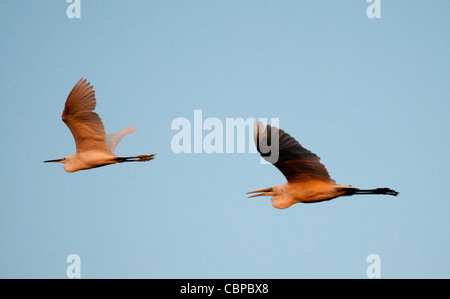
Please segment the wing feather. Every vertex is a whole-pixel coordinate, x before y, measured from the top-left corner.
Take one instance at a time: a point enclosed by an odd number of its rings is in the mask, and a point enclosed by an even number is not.
[[[261,156],[266,160],[271,162],[269,158],[270,153],[265,153],[260,150],[260,145],[265,144],[272,144],[271,138],[278,135],[279,141],[279,153],[278,160],[272,164],[280,170],[289,182],[298,182],[307,181],[312,179],[326,181],[333,181],[324,165],[320,162],[320,158],[315,154],[300,145],[292,136],[280,129],[267,125],[265,131],[262,123],[258,124],[255,123],[254,135],[257,149]]]
[[[93,112],[96,106],[95,92],[89,82],[82,78],[81,78],[74,87],[70,93],[66,101],[64,110],[62,115],[62,119],[72,133],[75,140],[77,153],[92,150],[97,150],[106,152],[110,152],[109,148],[107,147],[105,130],[101,119],[97,113]]]

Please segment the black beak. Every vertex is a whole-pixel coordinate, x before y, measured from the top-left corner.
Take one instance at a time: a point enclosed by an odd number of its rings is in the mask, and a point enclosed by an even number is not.
[[[44,163],[51,162],[64,162],[65,158],[60,158],[62,159],[48,160],[44,161]]]

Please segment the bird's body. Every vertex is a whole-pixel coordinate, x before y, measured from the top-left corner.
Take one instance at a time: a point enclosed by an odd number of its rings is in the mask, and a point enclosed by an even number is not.
[[[64,158],[65,165],[63,166],[66,172],[74,172],[80,170],[89,169],[103,166],[111,164],[118,163],[115,160],[115,156],[107,152],[99,151],[92,150],[92,151],[76,153],[71,155]]]
[[[272,161],[269,157],[271,153],[265,153],[261,151],[262,142],[267,145],[272,143],[272,138],[279,138],[278,159],[274,164],[285,176],[287,180],[286,184],[250,192],[248,193],[260,193],[249,197],[268,196],[272,196],[271,201],[274,207],[280,209],[285,209],[296,203],[312,203],[330,200],[342,196],[349,196],[357,194],[384,194],[396,196],[399,193],[388,188],[366,189],[360,189],[347,185],[339,185],[329,176],[328,172],[318,156],[303,147],[293,138],[282,130],[268,125],[265,131],[262,124],[255,123],[254,136],[257,149],[261,156],[268,161]]]
[[[117,163],[138,161],[142,162],[152,160],[155,155],[144,155],[129,157],[117,157],[114,153],[115,148],[123,137],[137,130],[129,126],[117,132],[106,135],[103,124],[97,113],[93,112],[96,105],[95,93],[92,86],[82,77],[74,87],[67,98],[64,110],[62,115],[62,119],[66,124],[72,133],[75,140],[76,148],[76,153],[61,159],[43,161],[46,162],[57,162],[64,163],[64,169],[68,172],[73,172],[81,170],[94,168]]]
[[[292,183],[288,182],[282,185],[275,186],[265,189],[254,191],[248,193],[261,193],[251,197],[264,196],[273,196],[271,199],[272,204],[275,208],[282,209],[287,208],[296,203],[302,202],[303,203],[311,203],[329,200],[341,196],[346,195],[346,193],[352,189],[357,189],[350,186],[344,186],[322,181],[313,180],[308,182],[302,182]]]

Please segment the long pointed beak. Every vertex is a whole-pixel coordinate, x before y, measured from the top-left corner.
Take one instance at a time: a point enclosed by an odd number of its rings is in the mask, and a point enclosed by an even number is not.
[[[248,197],[248,198],[252,198],[260,196],[270,196],[274,194],[268,194],[268,192],[272,192],[273,190],[273,188],[271,187],[269,188],[264,189],[248,192],[246,193],[248,194],[257,193],[261,193],[259,194],[253,195]]]
[[[65,158],[61,158],[61,159],[48,160],[44,161],[44,163],[51,162],[59,162],[63,163],[65,160]]]

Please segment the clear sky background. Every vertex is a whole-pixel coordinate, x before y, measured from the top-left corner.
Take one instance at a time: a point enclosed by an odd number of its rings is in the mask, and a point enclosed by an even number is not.
[[[367,255],[380,255],[382,278],[450,278],[449,198],[450,24],[450,1],[381,1],[381,19],[369,19],[365,12],[370,3],[363,0],[345,1],[211,1],[81,1],[81,19],[69,19],[66,14],[67,1],[6,1],[1,4],[0,33],[0,167],[0,278],[66,278],[67,256],[74,253],[81,257],[81,278],[366,278]],[[196,109],[202,109],[203,119],[210,118],[278,118],[281,127],[308,149],[318,154],[336,182],[364,188],[389,187],[399,191],[400,196],[353,196],[315,204],[297,204],[283,211],[272,208],[269,197],[247,199],[246,192],[285,183],[283,175],[272,165],[262,165],[258,154],[176,154],[171,150],[172,121],[180,116],[192,120]],[[127,163],[67,174],[60,164],[43,164],[43,160],[61,158],[76,152],[72,136],[60,118],[68,93],[82,76],[95,86],[99,113],[109,133],[133,124],[137,132],[124,138],[116,150],[117,155],[156,154],[158,158],[148,163]]]

